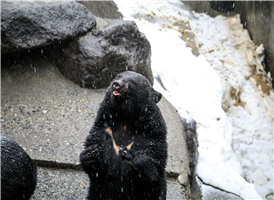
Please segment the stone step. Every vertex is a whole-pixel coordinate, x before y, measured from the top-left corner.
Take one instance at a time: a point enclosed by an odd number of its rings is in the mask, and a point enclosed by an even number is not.
[[[64,199],[67,200],[85,200],[88,192],[89,182],[88,176],[82,171],[70,169],[61,169],[42,167],[38,167],[38,180],[37,184],[36,189],[31,199],[32,200]],[[175,180],[168,180],[167,185],[167,200],[183,200],[188,198],[184,193],[180,184]]]

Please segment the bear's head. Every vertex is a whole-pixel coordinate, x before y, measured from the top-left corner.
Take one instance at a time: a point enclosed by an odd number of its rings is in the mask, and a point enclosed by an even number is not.
[[[111,104],[124,112],[133,112],[140,111],[146,108],[147,105],[151,104],[155,104],[159,102],[162,96],[162,94],[154,90],[148,80],[142,75],[138,73],[131,71],[127,71],[117,75],[111,84],[109,90],[111,97]]]

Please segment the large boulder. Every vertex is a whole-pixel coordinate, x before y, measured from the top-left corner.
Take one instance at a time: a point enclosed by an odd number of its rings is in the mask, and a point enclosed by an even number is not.
[[[58,1],[42,2],[36,1],[32,2],[12,1],[1,1],[1,54],[13,53],[22,50],[38,48],[50,44],[62,41],[63,40],[70,39],[85,33],[93,28],[97,24],[91,12],[83,5],[73,1],[65,2]]]
[[[153,79],[150,60],[151,54],[151,47],[149,42],[143,33],[140,33],[134,21],[115,20],[96,18],[97,24],[97,29],[73,41],[65,48],[63,50],[62,54],[56,55],[56,64],[65,77],[76,83],[82,87],[85,87],[95,89],[103,88],[109,86],[110,82],[118,73],[129,70],[143,74],[153,85]]]

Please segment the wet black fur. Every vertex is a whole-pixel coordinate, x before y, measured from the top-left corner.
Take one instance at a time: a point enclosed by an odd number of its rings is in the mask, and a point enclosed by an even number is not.
[[[37,172],[36,165],[24,150],[16,143],[5,136],[1,136],[1,200],[20,200],[29,199],[32,195],[36,187],[37,179]]]
[[[80,158],[84,171],[89,175],[90,183],[88,199],[135,200],[143,200],[147,199],[152,200],[162,200],[166,199],[166,188],[165,169],[167,157],[166,126],[160,111],[156,104],[161,99],[162,95],[153,89],[147,79],[143,76],[137,73],[128,71],[117,75],[115,79],[123,83],[123,87],[118,90],[122,95],[114,97],[112,83],[108,89],[104,99],[99,108],[95,122],[84,144],[85,148],[81,154]],[[120,148],[117,154],[112,144],[115,142]],[[105,130],[110,127],[113,134],[114,142],[110,134]],[[133,141],[133,144],[129,150],[126,146]]]

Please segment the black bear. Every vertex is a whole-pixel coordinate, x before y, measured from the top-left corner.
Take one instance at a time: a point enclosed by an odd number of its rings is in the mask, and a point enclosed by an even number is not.
[[[29,199],[33,194],[36,187],[37,179],[37,172],[36,165],[26,152],[16,143],[7,137],[1,135],[1,200],[20,200]]]
[[[166,188],[165,169],[167,157],[166,125],[157,104],[162,97],[161,93],[154,90],[149,82],[145,77],[138,73],[127,71],[117,75],[108,89],[99,109],[93,126],[84,144],[85,148],[80,155],[80,161],[85,172],[89,175],[90,181],[88,199],[96,200],[100,199],[107,200],[147,200],[166,200]]]

